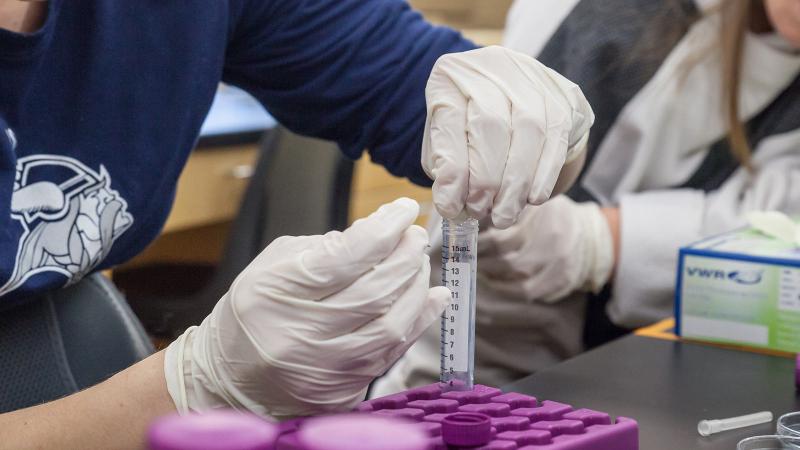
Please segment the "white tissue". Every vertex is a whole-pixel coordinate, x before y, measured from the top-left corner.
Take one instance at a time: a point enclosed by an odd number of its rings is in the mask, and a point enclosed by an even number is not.
[[[746,215],[747,220],[753,228],[770,237],[784,241],[800,247],[800,226],[784,213],[776,211],[753,211]]]

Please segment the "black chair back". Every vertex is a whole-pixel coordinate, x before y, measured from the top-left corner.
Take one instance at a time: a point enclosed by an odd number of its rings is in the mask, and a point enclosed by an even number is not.
[[[47,293],[10,309],[0,311],[0,413],[14,410],[56,399],[96,384],[153,353],[154,349],[143,328],[111,281],[101,274],[94,274],[67,288]]]

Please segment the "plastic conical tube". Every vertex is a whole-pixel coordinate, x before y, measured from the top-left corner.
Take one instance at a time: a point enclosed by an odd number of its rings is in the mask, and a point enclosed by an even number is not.
[[[479,229],[479,221],[469,218],[463,219],[445,219],[442,224],[443,239],[442,250],[442,283],[451,290],[451,302],[442,315],[440,380],[445,391],[455,390],[460,391],[473,389],[476,299],[477,238]]]
[[[764,411],[756,413],[735,417],[723,419],[701,420],[698,424],[697,428],[700,435],[707,436],[723,431],[731,430],[761,424],[773,421],[773,414],[768,411]]]

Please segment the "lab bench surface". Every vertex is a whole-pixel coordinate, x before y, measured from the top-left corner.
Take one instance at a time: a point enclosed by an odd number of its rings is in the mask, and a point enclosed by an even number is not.
[[[703,437],[697,433],[697,422],[703,419],[718,419],[763,411],[772,411],[775,419],[787,412],[800,410],[800,399],[794,390],[794,359],[724,349],[683,342],[672,342],[631,335],[612,342],[577,357],[506,386],[504,390],[533,395],[541,399],[553,399],[638,420],[640,430],[640,450],[735,449],[739,440],[756,435],[775,434],[775,422]]]

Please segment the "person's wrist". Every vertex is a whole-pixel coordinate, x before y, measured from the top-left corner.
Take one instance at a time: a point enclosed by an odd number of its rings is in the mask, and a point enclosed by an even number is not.
[[[596,202],[584,202],[577,205],[577,215],[573,218],[582,226],[583,246],[581,270],[582,276],[578,279],[582,280],[581,289],[585,291],[599,293],[612,277],[614,266],[613,238],[602,208]]]
[[[186,364],[186,357],[185,353],[186,347],[191,345],[191,337],[196,327],[190,327],[166,348],[164,352],[164,374],[168,393],[175,405],[176,410],[181,414],[185,414],[189,412],[184,372]]]
[[[620,211],[618,207],[602,207],[600,210],[607,224],[613,249],[613,259],[611,277],[615,273],[619,258],[620,240]]]
[[[208,358],[204,351],[207,346],[204,340],[207,329],[202,326],[193,326],[188,329],[165,350],[164,371],[167,384],[167,389],[179,413],[184,414],[218,408],[231,408],[232,404],[219,385],[218,380],[219,374],[214,375],[216,371],[211,367],[214,362]]]

